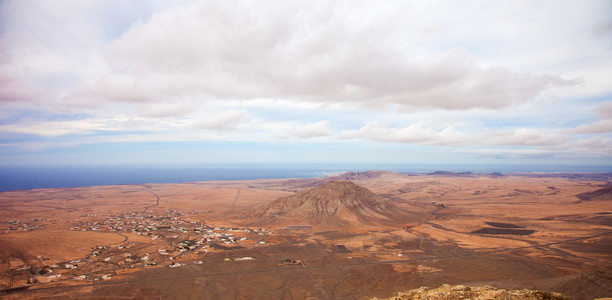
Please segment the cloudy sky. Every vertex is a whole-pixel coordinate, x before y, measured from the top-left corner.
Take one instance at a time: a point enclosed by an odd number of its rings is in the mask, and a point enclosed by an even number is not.
[[[0,2],[0,165],[143,163],[147,164],[266,163],[401,163],[589,164],[612,165],[612,1],[587,1],[246,1],[4,0]]]

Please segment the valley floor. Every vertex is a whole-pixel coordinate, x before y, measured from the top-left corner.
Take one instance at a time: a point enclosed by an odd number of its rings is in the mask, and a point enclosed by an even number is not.
[[[304,220],[266,226],[245,217],[254,209],[279,198],[296,194],[322,184],[326,179],[298,179],[134,185],[65,189],[44,189],[0,193],[0,287],[6,299],[41,298],[123,298],[302,299],[366,299],[372,297],[387,297],[422,286],[436,287],[443,284],[486,285],[510,289],[534,289],[559,292],[576,299],[612,296],[612,200],[607,179],[549,177],[545,176],[425,175],[412,176],[383,172],[345,174],[333,180],[350,180],[391,201],[400,209],[413,211],[421,216],[399,225],[372,225],[343,228],[319,224],[294,230],[282,229],[289,225],[308,225]]]

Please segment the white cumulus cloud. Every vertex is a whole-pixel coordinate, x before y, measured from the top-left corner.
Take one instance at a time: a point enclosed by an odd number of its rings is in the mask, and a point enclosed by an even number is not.
[[[194,121],[192,127],[196,129],[223,130],[236,130],[241,124],[250,120],[250,116],[247,111],[241,110],[239,111],[229,111],[217,113],[210,113]]]

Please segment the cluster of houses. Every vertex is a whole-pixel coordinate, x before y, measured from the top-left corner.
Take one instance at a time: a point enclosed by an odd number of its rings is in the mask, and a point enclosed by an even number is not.
[[[206,225],[203,221],[196,221],[184,216],[198,212],[184,213],[174,209],[165,211],[161,216],[149,211],[130,212],[119,215],[91,215],[83,216],[78,220],[73,222],[71,230],[84,231],[123,232],[150,237],[154,244],[162,247],[147,254],[131,248],[137,245],[132,242],[126,242],[116,246],[104,245],[95,247],[87,258],[80,264],[65,262],[66,271],[75,270],[69,273],[78,273],[84,270],[76,270],[79,266],[88,262],[103,261],[107,266],[119,269],[153,266],[170,262],[169,267],[176,268],[186,264],[177,261],[179,257],[193,253],[193,255],[205,254],[216,249],[228,249],[239,246],[240,242],[252,239],[253,243],[264,244],[267,232],[263,228],[255,229],[231,227],[214,227]],[[238,261],[254,259],[251,256],[233,259]],[[98,277],[79,277],[78,280],[90,279],[94,280]]]
[[[298,265],[305,266],[302,260],[298,259],[285,259],[279,263],[279,266],[285,266]]]
[[[174,244],[175,250],[182,252],[200,249],[201,252],[208,252],[208,247],[212,244],[230,245],[247,240],[246,233],[255,234],[262,237],[258,239],[260,244],[265,244],[264,240],[266,232],[263,228],[257,229],[222,227],[213,227],[206,225],[201,221],[197,221],[185,220],[179,217],[186,214],[175,210],[169,210],[162,216],[158,216],[143,212],[131,212],[117,216],[109,216],[105,219],[91,220],[79,220],[74,222],[70,230],[87,231],[98,231],[129,232],[144,236],[150,236],[151,240],[156,240],[161,239],[166,240]]]
[[[32,231],[38,229],[44,228],[46,226],[43,224],[31,224],[36,223],[46,220],[45,218],[35,218],[27,221],[17,220],[10,220],[5,222],[0,222],[0,232],[7,233],[13,231]],[[7,226],[2,226],[3,223]]]
[[[113,245],[100,245],[93,248],[89,255],[81,259],[63,262],[45,266],[41,273],[37,273],[27,284],[41,283],[60,280],[109,280],[115,275],[136,268],[163,265],[173,268],[184,266],[186,261],[197,261],[197,264],[203,264],[203,256],[212,251],[220,251],[243,247],[248,243],[255,245],[265,244],[266,236],[271,233],[262,228],[256,229],[233,227],[216,227],[206,225],[203,221],[195,220],[184,216],[195,213],[186,213],[175,210],[169,210],[159,215],[149,211],[130,212],[118,215],[94,214],[84,215],[72,223],[71,230],[80,231],[92,231],[111,232],[135,234],[149,237],[152,243],[144,243],[128,238],[124,243]],[[4,222],[12,226],[31,227],[20,220]],[[244,261],[253,260],[253,257],[246,256],[230,259],[234,261]],[[37,222],[44,220],[36,218]]]
[[[39,283],[46,283],[61,280],[68,280],[72,279],[77,280],[83,280],[90,279],[97,280],[110,279],[113,274],[107,274],[102,276],[76,275],[72,274],[80,272],[83,270],[78,270],[80,265],[89,262],[89,260],[78,259],[57,264],[51,264],[39,270],[34,274],[31,267],[26,268],[31,276],[24,282],[28,285]]]
[[[117,216],[109,216],[102,220],[95,221],[88,219],[75,221],[71,230],[88,231],[127,231],[141,234],[142,235],[149,235],[150,232],[157,230],[159,226],[179,225],[185,222],[181,220],[176,215],[172,216],[158,216],[141,212],[129,212],[129,213]]]

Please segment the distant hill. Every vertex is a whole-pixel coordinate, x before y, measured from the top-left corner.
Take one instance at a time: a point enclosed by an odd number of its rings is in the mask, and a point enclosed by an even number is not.
[[[318,179],[316,180],[302,180],[300,184],[294,185],[295,187],[300,188],[309,188],[314,187],[321,186],[331,181],[349,181],[372,180],[383,180],[400,178],[407,177],[408,175],[387,171],[362,171],[358,172],[352,171],[341,174]],[[289,182],[290,184],[293,182]]]
[[[583,193],[576,195],[577,198],[580,199],[579,202],[588,201],[611,201],[612,199],[612,186],[608,186],[594,191]]]
[[[396,178],[407,177],[405,175],[398,173],[387,171],[366,171],[364,172],[348,172],[340,175],[328,177],[327,180],[364,180],[369,179],[392,178]]]
[[[469,172],[460,172],[442,171],[436,171],[428,174],[429,175],[434,175],[447,176],[466,177],[470,177],[474,175],[474,173],[467,171]]]
[[[245,216],[258,224],[273,224],[278,225],[307,224],[315,226],[340,227],[360,227],[366,225],[399,225],[409,222],[413,222],[418,219],[418,214],[402,210],[390,201],[379,196],[369,190],[350,181],[330,181],[321,186],[313,188],[291,196],[281,198],[259,207],[250,212]]]

